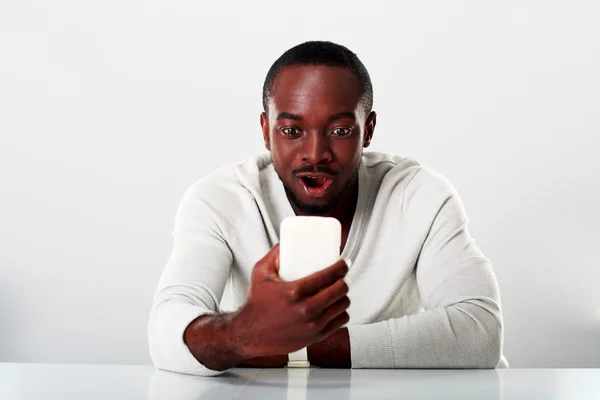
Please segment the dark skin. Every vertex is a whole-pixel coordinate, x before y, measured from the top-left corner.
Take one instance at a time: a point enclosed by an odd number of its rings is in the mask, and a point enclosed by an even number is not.
[[[356,207],[358,192],[357,172],[360,164],[363,149],[369,146],[375,128],[376,116],[374,112],[367,113],[362,102],[358,78],[347,68],[322,66],[285,67],[275,79],[267,112],[262,113],[260,119],[265,146],[271,153],[275,168],[285,188],[292,207],[297,215],[319,215],[337,218],[342,224],[342,251],[346,242]],[[254,266],[247,303],[234,314],[198,317],[185,329],[184,340],[191,352],[200,363],[213,370],[223,370],[234,367],[282,367],[286,365],[289,353],[307,347],[310,364],[323,367],[351,368],[350,346],[348,332],[343,326],[348,322],[348,287],[344,280],[349,269],[343,259],[323,270],[297,281],[285,282],[279,278],[279,244]],[[299,171],[324,172],[334,179],[323,195],[315,196],[308,193],[297,175]]]

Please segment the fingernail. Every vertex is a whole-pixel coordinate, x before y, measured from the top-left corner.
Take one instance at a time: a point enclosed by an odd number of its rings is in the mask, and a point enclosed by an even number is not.
[[[350,268],[352,264],[352,263],[351,259],[347,257],[348,258],[344,258],[344,260],[348,268],[350,269]]]
[[[351,279],[347,276],[343,278],[344,281],[348,287],[350,287],[351,281]]]

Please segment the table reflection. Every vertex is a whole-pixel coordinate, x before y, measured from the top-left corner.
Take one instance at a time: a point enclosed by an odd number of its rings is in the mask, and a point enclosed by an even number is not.
[[[148,398],[151,400],[175,398],[184,400],[229,399],[242,397],[246,399],[279,399],[294,400],[317,399],[338,400],[393,397],[400,398],[449,398],[472,399],[503,399],[502,381],[497,370],[346,370],[310,368],[312,369],[238,369],[218,377],[202,377],[155,371],[151,379]]]
[[[150,380],[148,396],[148,400],[169,399],[189,400],[212,399],[224,399],[235,398],[250,379],[261,371],[258,369],[239,369],[232,372],[228,372],[216,377],[205,377],[174,373],[160,370],[155,370]]]

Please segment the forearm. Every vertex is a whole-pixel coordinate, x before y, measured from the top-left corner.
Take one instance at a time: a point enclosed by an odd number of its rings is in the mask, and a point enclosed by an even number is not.
[[[480,300],[426,311],[422,313],[367,325],[350,326],[350,334],[352,353],[352,364],[354,368],[495,368],[500,361],[502,344],[502,326],[501,315],[494,311],[493,300],[486,304]]]
[[[332,368],[351,368],[351,355],[349,335],[347,328],[341,328],[321,342],[315,343],[307,347],[308,357],[311,364],[321,367]]]
[[[201,364],[210,369],[217,371],[223,371],[238,366],[246,361],[241,345],[236,340],[236,334],[234,334],[234,322],[235,314],[217,314],[200,316],[189,324],[184,333],[184,341],[192,354]]]
[[[348,331],[346,328],[341,328],[324,340],[308,346],[307,351],[310,364],[316,366],[327,368],[351,368],[351,364],[350,345]],[[277,368],[286,367],[288,360],[288,355],[277,355],[273,356],[268,356],[249,359],[238,365],[238,367],[247,368]]]
[[[346,328],[342,328],[322,341],[308,346],[307,351],[310,364],[316,366],[327,368],[351,368],[350,345],[348,331]],[[280,368],[286,366],[288,361],[288,355],[277,355],[273,356],[266,356],[249,359],[238,365],[238,367],[247,368]]]

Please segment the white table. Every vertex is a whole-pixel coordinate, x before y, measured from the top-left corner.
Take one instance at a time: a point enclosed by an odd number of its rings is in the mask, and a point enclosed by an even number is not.
[[[293,400],[316,399],[338,400],[355,399],[532,399],[557,400],[600,399],[600,369],[518,369],[496,370],[331,370],[321,369],[299,370],[277,369],[236,369],[220,377],[207,378],[177,374],[156,370],[150,366],[37,364],[22,364],[0,363],[0,400],[25,399],[191,399],[278,399]]]

